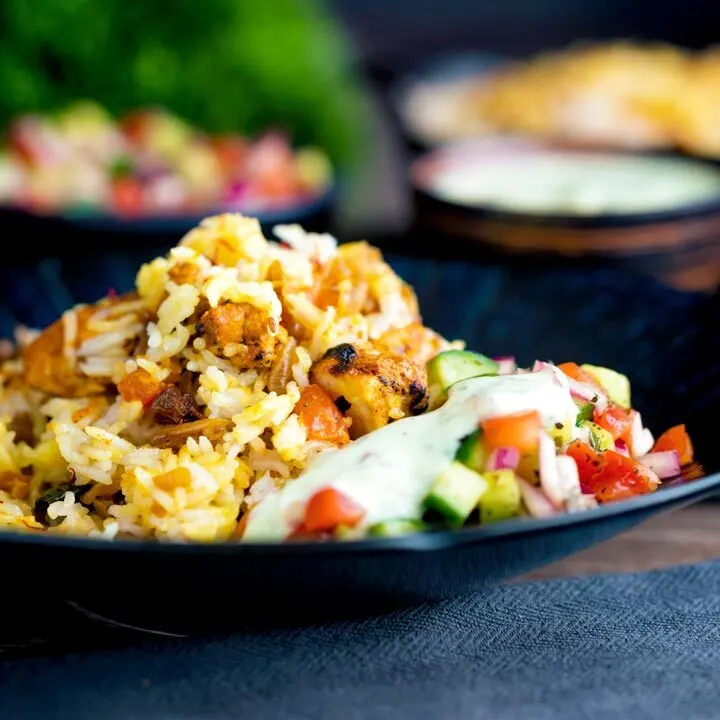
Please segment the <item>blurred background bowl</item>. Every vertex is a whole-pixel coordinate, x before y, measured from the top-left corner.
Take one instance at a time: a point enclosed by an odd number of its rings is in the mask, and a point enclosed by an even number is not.
[[[477,251],[499,251],[513,255],[556,256],[563,261],[571,260],[600,265],[611,265],[649,274],[678,289],[713,291],[720,285],[720,171],[716,163],[686,158],[678,154],[595,153],[561,144],[542,144],[529,141],[493,139],[452,145],[424,154],[413,163],[410,173],[413,186],[416,232],[425,237],[425,243],[475,243]],[[544,213],[539,207],[543,189],[529,185],[524,200],[531,200],[539,209],[514,210],[510,196],[500,205],[480,199],[474,201],[436,190],[436,179],[446,171],[468,170],[468,191],[485,176],[493,183],[493,174],[499,177],[503,162],[546,155],[548,160],[571,158],[579,155],[579,159],[599,158],[603,161],[655,161],[676,163],[684,183],[687,170],[696,169],[717,177],[718,186],[704,193],[698,201],[689,200],[678,205],[633,211],[586,210],[561,212],[555,209]],[[517,183],[520,187],[524,182],[522,169],[517,171]],[[568,204],[574,188],[568,188]]]
[[[439,145],[479,136],[492,131],[489,127],[484,127],[472,118],[468,118],[462,106],[462,96],[468,87],[482,81],[482,76],[489,76],[493,71],[506,65],[510,59],[502,54],[478,52],[454,53],[427,60],[419,67],[390,80],[387,95],[392,114],[402,136],[413,150],[426,150]]]

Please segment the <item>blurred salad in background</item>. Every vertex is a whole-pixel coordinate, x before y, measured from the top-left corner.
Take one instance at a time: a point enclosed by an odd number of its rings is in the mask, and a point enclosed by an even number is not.
[[[208,135],[164,109],[136,109],[116,120],[97,103],[83,100],[53,115],[26,114],[10,123],[0,160],[0,202],[36,212],[106,212],[129,216],[193,213],[221,208],[249,212],[257,212],[295,206],[323,195],[332,184],[332,170],[327,154],[312,145],[294,150],[287,135],[277,131],[266,132],[252,139],[235,133]]]
[[[128,133],[102,119],[100,110],[83,104],[49,122],[36,117],[53,115],[80,99],[92,99],[118,119],[138,108],[164,108],[214,137],[201,143],[187,125],[163,112],[149,115],[162,128],[150,131],[151,139],[142,141],[141,148],[168,143],[157,155],[174,155],[170,163],[193,186],[218,161],[225,169],[241,145],[243,155],[253,144],[237,138],[259,138],[258,163],[274,164],[281,155],[289,165],[287,140],[265,134],[269,128],[282,128],[299,147],[321,147],[341,173],[353,168],[365,141],[363,114],[366,100],[363,87],[355,71],[347,38],[321,0],[273,0],[269,2],[239,2],[232,0],[179,1],[171,3],[136,3],[123,0],[3,0],[0,7],[0,127],[5,130],[21,116],[37,116],[23,121],[23,134],[29,127],[40,135],[40,142],[57,148],[63,143],[67,152],[88,125],[96,139],[82,138],[83,154],[93,161],[69,170],[68,184],[84,188],[80,195],[93,195],[87,187],[101,181],[108,162],[120,156]],[[3,168],[3,183],[23,169],[11,163]],[[160,194],[170,196],[173,185],[167,180]],[[286,174],[277,184],[290,182]],[[143,110],[140,125],[148,118]],[[60,132],[64,143],[55,142]]]

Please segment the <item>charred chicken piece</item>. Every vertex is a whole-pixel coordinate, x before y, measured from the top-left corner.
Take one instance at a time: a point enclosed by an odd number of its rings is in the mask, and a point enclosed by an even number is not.
[[[349,344],[343,344],[330,349],[310,370],[310,381],[320,386],[346,413],[352,420],[350,431],[352,437],[357,438],[404,416],[420,414],[427,409],[427,380],[425,370],[405,358],[368,350],[360,350]]]
[[[198,329],[211,349],[218,349],[222,355],[227,356],[236,367],[243,369],[263,369],[271,366],[274,360],[276,344],[278,340],[278,323],[263,310],[246,303],[233,303],[229,302],[208,310],[201,316]]]
[[[61,317],[43,331],[23,352],[25,382],[30,386],[46,393],[63,397],[83,397],[104,392],[107,383],[103,378],[89,377],[81,374],[77,367],[72,365],[64,353],[64,325]],[[76,311],[78,330],[78,340],[82,339],[89,320],[98,307],[82,307]]]
[[[107,378],[86,376],[64,355],[65,333],[63,319],[60,318],[48,327],[25,348],[22,353],[24,364],[24,379],[29,386],[49,394],[70,398],[84,397],[104,393],[111,381]],[[98,311],[138,297],[133,293],[103,299],[92,306],[81,307],[74,310],[77,326],[76,348],[93,335],[88,328],[89,321]]]

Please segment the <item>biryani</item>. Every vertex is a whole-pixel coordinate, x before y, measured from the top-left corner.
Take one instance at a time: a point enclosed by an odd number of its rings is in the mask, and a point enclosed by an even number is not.
[[[356,435],[425,409],[425,362],[450,344],[422,324],[414,291],[385,263],[379,251],[363,242],[338,245],[330,235],[306,233],[298,226],[275,227],[278,242],[266,240],[257,221],[234,213],[207,218],[166,255],[140,267],[134,293],[104,298],[95,305],[76,306],[35,337],[24,337],[17,354],[3,362],[0,406],[0,528],[112,538],[125,537],[210,541],[231,539],[245,510],[301,473],[314,456],[348,443]],[[388,387],[377,381],[351,415],[343,414],[309,378],[312,367],[330,348],[351,343],[362,355],[368,376],[392,380]]]
[[[70,309],[43,332],[23,333],[0,367],[0,528],[38,533],[201,542],[314,540],[389,535],[577,511],[650,492],[693,460],[692,445],[683,425],[671,429],[656,442],[631,404],[629,379],[609,368],[540,362],[523,369],[512,358],[492,359],[450,342],[422,324],[414,291],[396,275],[377,250],[362,241],[339,246],[330,235],[306,233],[298,226],[276,226],[277,242],[265,238],[257,221],[234,213],[207,218],[166,255],[140,267],[134,292]]]

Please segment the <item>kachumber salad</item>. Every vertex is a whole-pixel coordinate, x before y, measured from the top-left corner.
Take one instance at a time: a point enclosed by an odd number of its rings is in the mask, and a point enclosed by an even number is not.
[[[14,353],[0,366],[0,528],[37,533],[205,542],[349,539],[491,523],[519,516],[545,517],[649,493],[693,460],[692,445],[683,425],[655,439],[631,405],[628,378],[610,369],[588,365],[539,363],[520,369],[512,358],[491,359],[448,341],[422,324],[415,294],[384,261],[379,251],[363,242],[338,245],[331,236],[307,233],[297,226],[275,227],[279,243],[265,238],[256,219],[228,214],[207,218],[166,255],[140,267],[133,293],[110,294],[95,305],[73,307],[45,331],[21,334]]]

